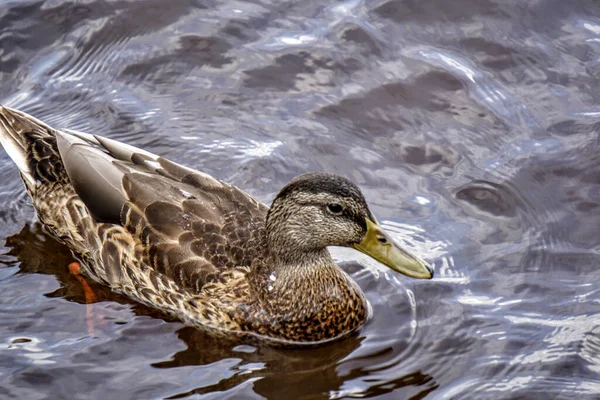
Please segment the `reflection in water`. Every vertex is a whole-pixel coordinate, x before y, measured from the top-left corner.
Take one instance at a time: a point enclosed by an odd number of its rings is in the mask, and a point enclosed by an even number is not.
[[[237,185],[267,204],[294,175],[311,170],[341,173],[360,185],[375,213],[398,243],[426,257],[436,268],[436,278],[425,283],[405,279],[352,251],[333,249],[335,258],[363,289],[374,308],[374,317],[355,337],[318,349],[291,351],[213,339],[92,284],[98,301],[87,305],[81,284],[67,271],[73,255],[42,232],[12,162],[0,151],[0,398],[182,398],[358,398],[512,399],[519,398],[596,399],[600,390],[599,290],[600,163],[598,74],[600,70],[600,6],[597,1],[397,0],[298,1],[258,2],[186,0],[109,1],[4,1],[0,11],[0,103],[20,108],[53,125],[108,136],[158,153]]]

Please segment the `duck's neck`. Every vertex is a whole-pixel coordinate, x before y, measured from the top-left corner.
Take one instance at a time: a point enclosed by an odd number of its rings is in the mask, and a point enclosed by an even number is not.
[[[265,310],[269,316],[273,316],[280,321],[313,321],[308,324],[323,324],[325,320],[331,322],[346,314],[347,326],[342,328],[347,330],[363,323],[367,313],[368,305],[362,292],[356,283],[336,265],[327,249],[317,245],[318,235],[309,236],[291,220],[277,200],[274,202],[266,221],[263,254],[254,260],[251,271],[247,277],[250,287],[261,308]]]
[[[288,316],[299,314],[306,316],[319,314],[327,307],[332,307],[334,302],[338,310],[364,307],[364,296],[358,286],[336,265],[327,249],[322,249],[297,253],[293,256],[288,253],[283,257],[275,252],[270,251],[266,257],[255,260],[249,282],[262,307],[273,313],[276,312]]]
[[[287,253],[283,258],[273,253],[270,254],[269,281],[276,282],[279,280],[282,284],[276,285],[282,289],[285,287],[301,287],[311,285],[315,288],[322,280],[341,275],[342,271],[336,265],[327,249],[324,248],[319,250],[303,252],[292,258]]]

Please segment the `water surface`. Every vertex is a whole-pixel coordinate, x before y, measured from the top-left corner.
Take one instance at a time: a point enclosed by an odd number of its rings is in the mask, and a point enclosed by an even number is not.
[[[96,286],[97,302],[86,305],[82,286],[68,271],[71,253],[44,233],[25,194],[16,169],[6,154],[0,151],[0,349],[0,399],[288,398],[477,399],[600,399],[600,138],[600,4],[593,0],[434,0],[260,1],[222,0],[66,1],[0,0],[0,103],[20,108],[51,124],[103,135],[142,147],[235,184],[266,203],[295,175],[312,170],[343,174],[361,186],[376,215],[397,239],[435,264],[436,278],[428,282],[403,277],[351,251],[334,250],[336,258],[365,291],[375,311],[373,320],[354,337],[314,350],[287,350],[216,340]]]

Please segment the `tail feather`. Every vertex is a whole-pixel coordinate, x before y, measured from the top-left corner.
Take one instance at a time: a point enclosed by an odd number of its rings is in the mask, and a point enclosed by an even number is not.
[[[30,193],[34,192],[36,185],[36,181],[42,181],[53,180],[57,177],[55,164],[62,165],[52,158],[59,156],[56,147],[56,141],[54,130],[47,125],[23,112],[5,107],[0,105],[0,142],[7,153],[17,166]]]
[[[7,108],[0,106],[0,142],[9,156],[15,163],[20,171],[23,178],[29,186],[33,187],[35,181],[27,159],[27,145],[24,136],[22,136],[16,128],[18,124],[17,120]]]

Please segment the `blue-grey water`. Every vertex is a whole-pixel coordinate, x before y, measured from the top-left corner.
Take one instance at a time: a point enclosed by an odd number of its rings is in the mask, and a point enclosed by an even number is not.
[[[600,399],[600,21],[600,3],[595,0],[348,0],[344,1],[242,0],[0,0],[0,103],[21,109],[51,124],[103,135],[142,147],[235,184],[266,203],[295,175],[312,170],[341,173],[359,184],[377,216],[397,240],[435,264],[436,278],[426,282],[405,278],[349,250],[333,249],[335,257],[362,287],[374,308],[374,319],[355,336],[318,349],[286,350],[214,339],[94,285],[96,302],[86,305],[83,286],[66,268],[73,259],[68,250],[43,233],[11,160],[0,152],[0,399],[155,399],[166,398],[331,399],[364,398],[397,399]]]

